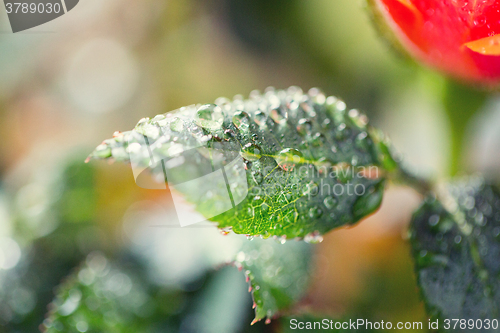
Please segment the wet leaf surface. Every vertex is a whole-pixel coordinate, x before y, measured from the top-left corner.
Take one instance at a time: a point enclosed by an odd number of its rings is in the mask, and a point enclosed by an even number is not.
[[[215,104],[191,106],[149,119],[142,119],[133,131],[115,134],[114,138],[104,141],[88,158],[92,158],[131,162],[139,186],[150,188],[166,188],[165,183],[185,196],[205,218],[218,222],[220,227],[240,234],[294,238],[299,237],[314,241],[331,229],[356,222],[377,210],[381,203],[386,176],[397,169],[397,164],[391,156],[386,139],[368,124],[367,118],[356,110],[347,110],[345,103],[334,97],[327,97],[316,88],[304,94],[299,87],[292,87],[287,90],[268,89],[263,95],[253,91],[247,101],[237,95],[233,101],[219,97]],[[154,180],[147,179],[147,171],[152,171]]]
[[[415,214],[411,226],[411,240],[419,285],[429,313],[435,318],[450,319],[493,319],[498,318],[500,306],[500,287],[498,278],[500,271],[500,192],[498,188],[485,182],[482,178],[475,177],[451,184],[448,188],[449,193],[440,202],[433,197],[429,197]]]

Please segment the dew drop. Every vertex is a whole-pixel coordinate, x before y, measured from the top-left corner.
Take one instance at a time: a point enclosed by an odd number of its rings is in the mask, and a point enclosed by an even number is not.
[[[319,194],[319,188],[318,184],[312,182],[308,184],[307,184],[305,188],[304,195],[308,195],[310,197],[315,196]]]
[[[338,99],[334,96],[330,96],[326,98],[326,104],[327,106],[331,106],[335,105],[336,101],[338,101]]]
[[[309,203],[305,200],[301,200],[296,203],[296,207],[299,212],[301,212],[301,213],[306,211],[308,204]]]
[[[200,126],[207,129],[212,130],[216,130],[221,128],[224,120],[224,116],[220,107],[214,104],[205,104],[200,107],[197,111],[195,118],[195,122]]]
[[[276,158],[276,160],[279,166],[285,171],[291,171],[294,169],[295,165],[301,163],[302,157],[303,156],[301,152],[295,149],[292,148],[288,148],[281,151]]]
[[[184,123],[181,118],[176,117],[171,121],[170,125],[170,129],[175,132],[182,132],[184,128]]]
[[[287,94],[291,95],[294,99],[298,99],[303,95],[303,91],[300,87],[296,86],[290,86],[286,91]]]
[[[270,113],[270,116],[273,121],[278,124],[283,124],[285,123],[288,116],[286,111],[284,110],[280,107],[274,109],[272,109]]]
[[[319,133],[317,133],[312,137],[311,141],[310,141],[313,146],[318,147],[322,146],[325,142],[326,140],[323,134]]]
[[[333,197],[329,196],[324,199],[324,205],[329,209],[330,209],[334,208],[337,203],[337,199]]]
[[[256,161],[260,159],[261,157],[261,151],[260,147],[252,143],[247,143],[242,149],[240,153],[243,158],[249,161]]]
[[[250,118],[248,114],[245,112],[242,111],[235,113],[232,119],[233,123],[238,129],[242,131],[246,131],[249,129],[250,123]]]
[[[194,126],[189,129],[193,136],[199,139],[204,136],[202,128],[198,126]]]
[[[289,110],[295,111],[293,113],[295,116],[297,113],[298,107],[299,109],[299,103],[296,101],[292,101],[288,106]]]
[[[261,127],[265,126],[266,124],[267,117],[265,113],[261,111],[257,111],[255,114],[254,121]]]
[[[318,105],[322,105],[324,104],[326,100],[326,96],[322,93],[318,93],[317,95],[313,96],[312,100],[313,100],[314,103]]]
[[[100,144],[95,150],[93,154],[97,157],[100,158],[106,158],[111,156],[112,154],[112,150],[109,146],[105,144]]]
[[[310,88],[308,92],[309,96],[313,97],[319,95],[317,94],[322,94],[322,93],[321,89],[320,89],[316,87],[311,87],[313,88]]]
[[[250,92],[249,96],[251,99],[260,100],[261,98],[261,94],[259,90],[254,90]]]
[[[439,215],[435,214],[431,216],[428,221],[430,226],[436,226],[438,224],[440,219]]]
[[[305,236],[304,239],[305,242],[314,244],[319,243],[321,243],[323,240],[323,236],[317,231],[310,233]]]
[[[227,141],[228,140],[232,139],[236,137],[235,133],[232,130],[228,129],[224,131],[224,137]]]
[[[346,103],[345,102],[341,100],[337,100],[335,103],[335,108],[339,111],[345,111],[346,107]]]
[[[353,123],[358,127],[358,128],[363,129],[367,126],[368,122],[368,118],[364,115],[359,113],[360,112],[356,109],[351,109],[348,113],[348,115]]]
[[[347,134],[346,125],[345,123],[341,123],[336,129],[335,134],[335,138],[338,140],[342,140],[346,138]]]
[[[312,124],[310,120],[303,118],[298,121],[297,130],[298,131],[300,135],[304,136],[311,135],[312,129]]]
[[[320,208],[316,207],[312,207],[309,211],[309,216],[312,218],[318,218],[322,216],[323,212]]]
[[[355,140],[355,145],[358,149],[362,151],[366,151],[368,148],[367,136],[368,136],[366,132],[363,132],[358,135],[357,136]]]

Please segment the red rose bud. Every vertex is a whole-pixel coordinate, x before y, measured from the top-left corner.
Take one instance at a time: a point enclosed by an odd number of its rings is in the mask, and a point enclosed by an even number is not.
[[[396,40],[411,56],[428,65],[459,79],[491,85],[500,83],[500,0],[367,0],[375,14],[377,23],[382,24],[381,28],[391,31]]]

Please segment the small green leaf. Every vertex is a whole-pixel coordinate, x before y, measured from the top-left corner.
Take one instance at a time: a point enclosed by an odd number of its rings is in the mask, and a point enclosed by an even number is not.
[[[149,188],[164,188],[167,180],[170,187],[183,194],[205,218],[218,222],[220,228],[231,229],[236,233],[256,236],[316,239],[315,235],[321,235],[336,227],[355,223],[378,209],[383,195],[385,180],[399,172],[399,166],[391,154],[388,141],[381,133],[369,126],[367,118],[356,110],[347,110],[345,103],[334,97],[327,97],[316,88],[304,94],[299,87],[292,87],[287,90],[267,90],[263,95],[253,91],[248,101],[237,97],[232,101],[222,98],[211,104],[186,107],[180,110],[140,121],[133,131],[115,134],[114,138],[104,141],[88,158],[104,159],[131,162],[138,185]],[[147,181],[142,170],[149,169],[154,176],[155,181]]]
[[[500,285],[498,277],[500,273],[500,192],[497,186],[488,184],[482,178],[476,177],[449,185],[447,193],[443,196],[442,203],[433,197],[429,197],[414,215],[411,227],[411,239],[419,285],[429,314],[434,318],[449,319],[492,319],[500,316]]]
[[[281,311],[290,307],[303,297],[308,288],[312,266],[311,259],[313,245],[302,242],[291,241],[284,244],[267,240],[255,239],[246,243],[242,249],[237,255],[235,265],[244,272],[254,301],[255,317],[253,324],[265,318],[267,323]]]

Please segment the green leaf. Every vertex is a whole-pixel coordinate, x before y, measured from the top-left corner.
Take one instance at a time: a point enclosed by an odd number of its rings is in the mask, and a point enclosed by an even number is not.
[[[149,188],[161,188],[167,179],[170,187],[183,194],[205,218],[218,222],[219,227],[241,234],[292,238],[303,237],[307,240],[318,240],[319,236],[334,228],[356,222],[377,210],[381,202],[386,178],[399,172],[398,164],[391,155],[387,139],[378,131],[369,126],[367,118],[356,110],[347,111],[345,103],[334,97],[327,97],[317,89],[312,89],[305,95],[299,87],[292,87],[287,90],[268,89],[263,95],[253,91],[248,101],[236,96],[233,102],[221,97],[213,104],[186,107],[171,113],[141,120],[132,131],[118,134],[100,144],[88,158],[105,159],[132,162],[138,185]],[[154,176],[154,181],[147,180],[143,171],[148,167]]]
[[[476,177],[454,183],[443,196],[442,203],[432,196],[428,197],[424,203],[414,215],[411,225],[411,241],[420,288],[429,314],[434,318],[453,319],[489,319],[498,318],[500,306],[500,282],[499,278],[500,268],[500,192],[497,186],[488,184],[482,178]]]
[[[142,333],[171,331],[171,324],[167,321],[182,309],[183,295],[177,291],[170,291],[170,293],[153,288],[151,284],[138,273],[138,267],[128,267],[131,265],[121,265],[108,259],[98,252],[89,254],[85,263],[58,288],[56,299],[49,306],[50,311],[42,326],[45,332],[50,333],[57,332],[76,333],[80,332],[97,333],[103,332],[116,333]]]
[[[291,241],[283,244],[273,241],[268,241],[260,239],[255,239],[246,243],[236,257],[235,266],[244,271],[254,303],[255,313],[255,318],[252,323],[253,324],[265,318],[267,323],[281,311],[289,308],[303,297],[309,286],[310,276],[312,268],[311,258],[313,245],[302,242]]]

